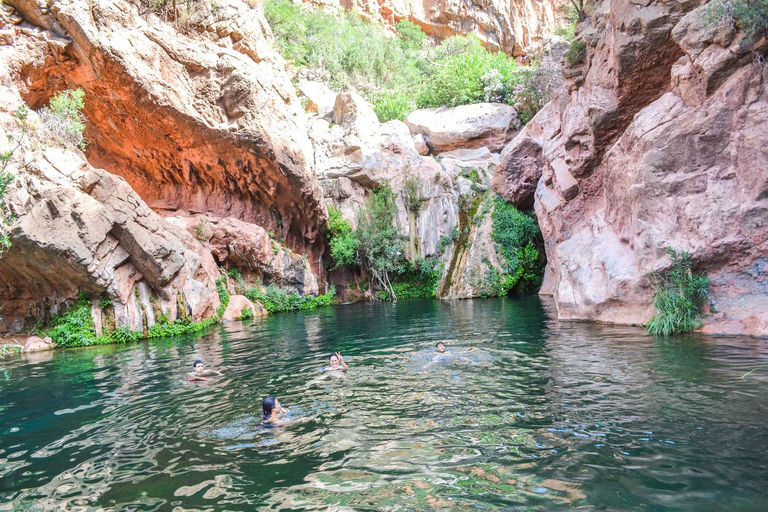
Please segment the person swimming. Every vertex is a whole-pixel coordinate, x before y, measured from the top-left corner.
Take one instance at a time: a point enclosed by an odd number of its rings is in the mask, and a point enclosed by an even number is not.
[[[197,359],[193,364],[193,371],[188,373],[186,376],[186,379],[191,382],[198,381],[209,381],[211,376],[219,376],[224,374],[220,371],[212,370],[205,370],[203,362]]]
[[[282,407],[276,397],[268,397],[263,400],[263,415],[262,424],[277,425],[285,423],[284,417],[288,411]]]
[[[345,371],[349,369],[348,365],[346,364],[342,355],[338,352],[333,352],[329,357],[330,367],[326,367],[325,370],[332,371],[345,370]]]
[[[440,341],[436,343],[436,351],[439,353],[445,353],[446,351],[446,346],[444,342]]]

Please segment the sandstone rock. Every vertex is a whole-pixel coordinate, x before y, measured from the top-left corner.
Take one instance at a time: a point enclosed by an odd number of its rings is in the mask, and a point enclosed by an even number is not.
[[[219,303],[218,296],[205,289],[215,289],[210,268],[218,275],[210,255],[198,253],[190,236],[175,232],[155,213],[150,209],[122,178],[89,166],[80,153],[56,147],[44,147],[43,129],[32,111],[27,120],[35,127],[30,136],[36,138],[33,142],[27,141],[24,154],[14,155],[6,170],[15,176],[6,197],[17,217],[10,228],[12,246],[0,260],[0,300],[2,304],[0,332],[18,332],[30,328],[38,320],[63,311],[63,306],[84,291],[95,297],[109,298],[113,304],[108,308],[111,322],[137,330],[153,323],[159,313],[172,318],[191,315],[198,320],[212,315]],[[0,121],[9,125],[12,114],[4,104],[0,108]],[[102,328],[101,310],[95,307],[96,325]]]
[[[355,11],[369,19],[392,26],[398,21],[407,19],[420,26],[425,33],[436,40],[441,40],[452,36],[473,34],[478,37],[485,46],[495,51],[501,51],[520,56],[525,48],[552,33],[556,27],[567,24],[561,18],[558,2],[549,1],[539,2],[529,0],[516,0],[509,2],[472,0],[468,2],[415,0],[379,2],[360,0],[352,2],[342,2],[338,0],[304,0],[304,3],[326,9],[343,9]]]
[[[322,83],[310,81],[303,81],[297,86],[297,90],[306,100],[305,110],[310,113],[314,113],[321,117],[325,117],[333,112],[337,96],[337,94]]]
[[[47,337],[43,339],[37,336],[30,336],[25,340],[24,347],[24,351],[29,353],[34,352],[38,352],[42,351],[51,350],[54,346],[51,339]]]
[[[249,224],[233,218],[219,218],[211,216],[179,216],[167,219],[168,221],[197,237],[219,265],[241,270],[247,281],[270,284],[291,288],[301,294],[319,295],[319,278],[312,270],[311,265],[306,257],[292,252],[271,237],[265,229],[257,225]]]
[[[320,233],[326,214],[321,192],[311,167],[311,147],[306,135],[304,114],[279,56],[272,50],[270,30],[260,11],[236,0],[221,0],[215,11],[203,2],[195,13],[198,30],[183,33],[134,2],[101,0],[85,3],[75,0],[56,0],[33,16],[37,0],[17,0],[14,4],[36,29],[19,34],[11,77],[23,86],[23,98],[32,108],[40,108],[58,89],[82,87],[86,94],[84,113],[87,119],[88,158],[92,164],[124,178],[154,211],[201,211],[258,224],[285,237],[286,245],[300,252],[311,254],[310,261],[316,262],[324,247]]]
[[[520,127],[515,109],[507,105],[490,103],[485,103],[441,109],[424,109],[415,111],[406,118],[405,122],[413,134],[422,134],[431,152],[438,153],[464,148],[488,147],[492,152],[500,152],[517,133]]]
[[[768,125],[768,100],[764,72],[734,46],[741,36],[718,32],[710,35],[697,20],[705,8],[692,12],[698,2],[651,2],[644,6],[603,2],[581,35],[589,45],[584,83],[552,102],[529,124],[549,127],[549,136],[540,139],[529,133],[521,133],[501,158],[524,154],[520,148],[540,140],[542,173],[535,192],[535,209],[545,241],[548,265],[543,292],[553,293],[559,317],[623,323],[646,323],[652,314],[648,274],[669,268],[668,247],[691,252],[695,271],[711,277],[710,299],[714,313],[705,319],[705,332],[766,335],[765,252],[768,247],[768,220],[764,200],[768,195],[768,152],[763,141]],[[517,190],[518,163],[497,167],[494,187],[510,196]]]
[[[416,149],[419,154],[425,156],[429,154],[429,148],[426,143],[426,140],[423,135],[419,134],[415,134],[413,137],[413,141]]]
[[[255,304],[243,295],[231,295],[229,303],[225,311],[222,316],[222,321],[227,321],[238,320],[242,317],[243,313],[246,309],[250,309],[253,313],[254,317],[266,316],[267,312],[261,305]]]

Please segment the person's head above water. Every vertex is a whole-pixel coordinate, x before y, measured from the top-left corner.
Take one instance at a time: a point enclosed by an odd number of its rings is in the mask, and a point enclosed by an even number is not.
[[[442,353],[444,353],[446,349],[445,343],[441,341],[440,341],[436,343],[436,351]]]
[[[330,354],[329,358],[330,366],[328,369],[333,370],[337,370],[342,369],[347,371],[348,367],[344,360],[344,358],[339,351]]]
[[[268,397],[263,400],[263,419],[266,420],[270,418],[273,412],[280,412],[281,408],[278,400],[274,397]]]
[[[330,354],[329,359],[330,365],[335,368],[339,366],[339,359],[337,353],[333,352],[335,353]]]
[[[196,372],[202,372],[204,369],[204,365],[202,361],[198,360],[196,360],[193,364],[193,370]]]

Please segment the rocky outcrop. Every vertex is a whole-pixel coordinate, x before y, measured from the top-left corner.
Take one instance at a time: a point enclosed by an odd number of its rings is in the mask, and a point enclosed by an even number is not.
[[[2,309],[0,332],[19,332],[30,328],[36,322],[62,312],[68,301],[85,291],[94,298],[94,315],[99,320],[105,315],[114,324],[139,330],[153,324],[160,313],[172,319],[189,316],[197,320],[213,315],[219,304],[218,296],[214,292],[218,270],[211,256],[189,234],[175,230],[149,208],[122,178],[92,167],[75,151],[54,147],[45,147],[45,141],[38,138],[45,131],[32,111],[28,118],[32,140],[24,153],[14,157],[7,169],[15,178],[5,197],[17,218],[10,227],[12,246],[0,260]],[[15,112],[23,101],[9,89],[2,86],[3,106]],[[109,299],[108,311],[101,311],[99,298]],[[9,125],[10,111],[1,112],[5,126]],[[34,151],[36,144],[45,149]]]
[[[31,129],[5,170],[15,176],[5,198],[16,218],[8,227],[12,246],[0,260],[0,332],[20,332],[61,312],[83,291],[92,299],[92,313],[98,332],[124,326],[144,331],[162,315],[172,319],[191,316],[195,320],[212,317],[220,304],[214,281],[221,275],[218,266],[239,267],[256,283],[277,283],[305,293],[318,293],[324,243],[320,233],[327,214],[312,166],[312,153],[304,123],[304,114],[279,56],[271,49],[271,34],[260,12],[236,0],[219,2],[215,14],[207,3],[195,3],[186,22],[165,22],[138,2],[99,0],[93,2],[10,0],[0,9],[0,136],[22,137],[15,115],[24,101],[36,110],[59,90],[81,88],[85,90],[87,155],[49,135],[32,111],[28,119]],[[204,240],[196,235],[200,218],[214,231]]]
[[[494,152],[500,152],[517,134],[520,128],[520,122],[515,109],[508,105],[496,103],[482,103],[449,108],[416,110],[406,117],[405,122],[412,134],[422,136],[429,150],[435,154],[460,149],[486,147]]]
[[[320,191],[311,168],[311,150],[304,126],[302,109],[284,68],[284,62],[271,47],[271,32],[260,12],[237,0],[218,2],[214,13],[206,2],[195,2],[186,26],[163,21],[139,2],[99,0],[87,3],[74,0],[39,2],[35,0],[9,0],[32,26],[16,26],[18,51],[8,67],[20,85],[23,99],[33,108],[41,108],[57,90],[81,88],[85,89],[89,162],[123,177],[151,208],[160,212],[209,212],[220,217],[231,216],[278,233],[293,250],[314,255],[309,259],[316,262],[323,245],[316,243],[326,215]]]
[[[583,63],[566,71],[568,92],[544,109],[505,151],[493,182],[499,194],[519,202],[529,201],[529,186],[511,185],[517,174],[530,184],[538,161],[542,174],[535,193],[535,209],[546,243],[548,266],[543,291],[553,293],[560,318],[574,318],[624,323],[645,323],[652,315],[649,274],[667,269],[670,263],[666,248],[690,251],[696,271],[711,277],[711,311],[705,320],[704,332],[768,335],[768,295],[765,287],[768,232],[768,152],[763,141],[768,130],[768,72],[753,56],[768,50],[766,39],[748,40],[727,26],[713,27],[704,22],[704,9],[696,1],[652,2],[646,7],[616,1],[602,3],[580,35],[588,50]]]
[[[354,11],[371,20],[393,27],[396,22],[405,19],[417,24],[429,36],[438,41],[457,35],[473,34],[478,37],[487,48],[521,56],[525,47],[540,41],[562,23],[561,15],[558,10],[559,2],[548,0],[541,2],[529,0],[511,0],[506,2],[495,0],[488,2],[476,0],[392,0],[385,2],[358,0],[354,2],[342,2],[338,0],[304,0],[305,4],[330,10],[344,9]]]
[[[379,124],[369,105],[355,93],[341,93],[336,99],[332,116],[310,118],[310,135],[315,151],[315,167],[328,204],[338,209],[354,226],[357,222],[357,213],[373,189],[388,183],[397,196],[398,221],[409,241],[407,255],[410,259],[436,257],[441,259],[445,269],[438,293],[440,298],[466,298],[484,294],[489,268],[501,269],[491,240],[490,217],[493,202],[487,192],[494,167],[500,158],[484,146],[477,147],[477,126],[452,131],[452,147],[464,148],[442,152],[432,157],[421,156],[408,125],[397,120]],[[422,201],[417,209],[408,209],[402,193],[409,181],[417,186]]]

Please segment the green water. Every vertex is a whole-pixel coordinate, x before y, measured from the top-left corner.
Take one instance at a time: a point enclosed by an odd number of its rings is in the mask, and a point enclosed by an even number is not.
[[[277,315],[262,321],[230,324],[198,338],[182,338],[134,345],[60,351],[46,355],[0,361],[0,510],[513,510],[768,510],[768,345],[765,340],[692,336],[668,342],[647,337],[641,329],[556,321],[548,303],[533,298],[462,301],[403,300],[395,304],[359,304]],[[259,426],[261,398],[276,395],[300,423],[271,429]],[[183,378],[196,358],[226,375],[206,385],[187,384]],[[341,379],[319,371],[332,350],[341,350],[351,368]],[[446,338],[452,357],[435,358],[434,342]]]

